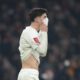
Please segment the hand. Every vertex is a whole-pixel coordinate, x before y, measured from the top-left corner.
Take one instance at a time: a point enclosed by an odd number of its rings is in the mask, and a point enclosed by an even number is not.
[[[43,31],[47,32],[48,31],[48,27],[44,24],[41,24],[40,30]]]

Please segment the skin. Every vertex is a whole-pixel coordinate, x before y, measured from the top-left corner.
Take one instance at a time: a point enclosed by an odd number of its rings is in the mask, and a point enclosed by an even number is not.
[[[35,21],[31,23],[31,26],[37,30],[38,32],[40,30],[46,32],[48,31],[48,27],[42,22],[44,18],[45,19],[47,16],[47,14],[45,13],[43,14],[42,15],[42,16],[37,17],[33,20]],[[36,59],[35,59],[33,55],[30,55],[28,59],[27,60],[22,62],[22,68],[27,68],[30,69],[28,68],[37,69],[38,71],[39,64]]]
[[[42,16],[37,17],[33,20],[35,21],[31,23],[31,26],[37,30],[37,31],[41,30],[42,31],[46,31],[47,33],[48,27],[42,22],[44,18],[45,19],[47,16],[47,15],[45,12],[43,15],[42,13]]]

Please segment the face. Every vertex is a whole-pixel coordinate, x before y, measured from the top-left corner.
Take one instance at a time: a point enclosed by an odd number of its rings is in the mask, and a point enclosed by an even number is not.
[[[40,23],[42,24],[44,19],[47,18],[47,14],[45,12],[40,18]]]
[[[47,16],[47,14],[45,13],[43,14],[42,15],[42,16],[37,17],[35,21],[40,24],[38,25],[40,25],[44,22],[43,21]]]

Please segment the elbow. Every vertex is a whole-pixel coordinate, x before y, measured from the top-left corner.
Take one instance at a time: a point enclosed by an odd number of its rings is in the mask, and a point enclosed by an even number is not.
[[[40,47],[42,48],[38,47],[37,50],[39,53],[41,57],[45,57],[47,53],[47,47],[44,48]]]
[[[40,56],[43,57],[45,57],[47,53],[42,54],[42,52]]]
[[[47,55],[45,54],[41,54],[41,57],[45,57]]]
[[[40,55],[42,56],[40,57],[45,57],[47,53],[47,50],[41,50]]]

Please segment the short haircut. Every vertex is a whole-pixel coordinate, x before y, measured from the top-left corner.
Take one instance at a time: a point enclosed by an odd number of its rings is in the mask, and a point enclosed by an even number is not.
[[[33,22],[36,17],[41,16],[42,16],[42,14],[46,13],[48,16],[48,13],[46,9],[42,8],[33,8],[30,12],[29,14],[30,22]]]

